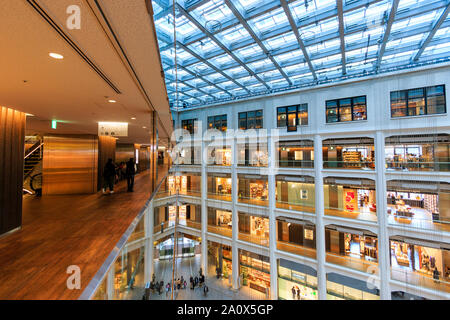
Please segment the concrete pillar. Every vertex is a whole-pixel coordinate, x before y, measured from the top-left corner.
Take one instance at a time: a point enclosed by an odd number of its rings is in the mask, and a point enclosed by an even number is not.
[[[269,160],[268,167],[269,165],[268,176],[269,208],[269,248],[270,270],[270,297],[273,301],[278,299],[278,293],[277,286],[278,282],[277,261],[275,253],[276,247],[276,228],[275,205],[276,201],[275,192],[276,187],[275,183],[276,161],[276,149],[274,137],[272,136],[268,138],[268,150]]]
[[[387,197],[385,169],[385,139],[383,131],[377,131],[375,139],[375,156],[376,178],[376,201],[378,225],[378,260],[380,283],[380,299],[385,300],[391,300],[391,293],[389,279],[390,281],[390,254],[389,237],[387,227]]]
[[[315,181],[315,203],[316,225],[316,243],[317,265],[318,296],[320,300],[327,300],[326,287],[326,280],[325,259],[326,255],[325,244],[325,228],[323,219],[324,215],[324,201],[323,178],[322,169],[323,165],[322,142],[322,137],[318,133],[314,137],[314,159]]]
[[[238,214],[236,206],[238,197],[237,172],[237,146],[236,139],[233,138],[231,145],[232,159],[231,168],[232,190],[232,254],[232,288],[235,290],[239,289],[240,285],[239,280],[239,253],[237,245],[239,227]]]
[[[207,178],[206,163],[205,159],[206,155],[206,145],[204,141],[202,141],[201,144],[202,159],[201,164],[201,236],[202,240],[201,245],[201,267],[206,277],[207,273],[208,259],[207,252],[208,254],[207,245],[207,200],[206,202],[207,196]]]

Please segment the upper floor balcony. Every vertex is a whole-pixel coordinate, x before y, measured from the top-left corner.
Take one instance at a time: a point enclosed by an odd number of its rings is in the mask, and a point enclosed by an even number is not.
[[[268,167],[268,146],[267,142],[258,142],[254,141],[256,142],[244,143],[237,142],[238,162],[237,164],[238,166],[257,167]]]
[[[375,163],[374,138],[343,138],[341,139],[328,139],[323,141],[323,169],[340,169],[375,170]]]
[[[325,215],[336,216],[346,218],[363,220],[376,222],[377,220],[376,193],[374,181],[369,179],[341,178],[328,177],[324,179],[324,195]]]
[[[315,225],[305,221],[295,219],[291,219],[282,217],[277,217],[277,249],[283,251],[289,252],[297,255],[307,257],[312,259],[316,259],[316,238]]]
[[[326,258],[326,262],[338,265],[371,274],[378,274],[378,243],[377,236],[369,231],[346,228],[335,226],[327,226],[325,230]]]
[[[232,187],[231,174],[219,173],[208,173],[207,179],[207,183],[208,199],[211,199],[227,201],[231,201],[232,195]]]
[[[391,180],[387,182],[387,203],[388,223],[392,225],[411,228],[441,232],[450,232],[450,183],[426,181],[409,181]]]
[[[267,176],[247,175],[242,174],[238,174],[238,202],[243,203],[251,204],[261,206],[268,206],[268,183]]]
[[[278,166],[281,168],[308,168],[306,169],[314,168],[314,142],[311,140],[299,140],[297,141],[279,141],[277,148],[278,152]]]
[[[232,212],[230,211],[224,210],[208,207],[208,226],[207,228],[209,232],[225,236],[231,238],[232,236]]]
[[[386,167],[388,171],[439,171],[446,172],[450,171],[450,134],[436,134],[434,135],[425,135],[393,136],[386,138],[385,147]]]
[[[412,239],[403,239],[400,237],[394,237],[390,239],[391,279],[403,282],[414,286],[423,287],[447,293],[450,293],[450,246],[437,243],[420,241]]]
[[[268,247],[269,245],[269,221],[268,217],[260,216],[256,215],[252,215],[245,213],[239,212],[238,217],[239,221],[238,222],[239,228],[238,239],[243,241],[250,242],[260,245]]]
[[[284,176],[278,175],[276,178],[276,207],[281,209],[292,210],[302,212],[315,213],[315,191],[314,178],[307,176]]]

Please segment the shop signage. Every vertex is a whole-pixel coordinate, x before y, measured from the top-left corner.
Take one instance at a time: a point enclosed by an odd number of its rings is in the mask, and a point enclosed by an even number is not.
[[[116,122],[99,122],[98,125],[98,135],[101,136],[110,136],[123,137],[127,137],[128,135],[128,123]]]

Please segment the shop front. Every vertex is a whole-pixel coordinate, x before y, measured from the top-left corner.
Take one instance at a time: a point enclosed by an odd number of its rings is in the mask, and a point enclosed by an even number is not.
[[[252,143],[237,143],[238,159],[238,165],[241,166],[266,167],[267,167],[268,163],[268,146],[266,142],[265,143],[257,142]]]
[[[269,221],[268,217],[263,216],[251,215],[244,213],[240,212],[238,213],[239,221],[238,219],[239,230],[238,239],[254,243],[265,246],[269,246]]]
[[[232,212],[230,211],[222,210],[210,207],[208,207],[208,232],[211,232],[229,237],[233,236],[232,235]]]
[[[324,179],[324,190],[325,214],[330,215],[336,215],[341,217],[374,221],[377,221],[376,212],[376,200],[375,181],[368,179],[357,179],[347,178],[343,179],[330,177]]]
[[[207,274],[210,281],[218,281],[222,285],[231,286],[232,274],[232,250],[230,246],[225,245],[210,241],[208,241],[208,272]]]
[[[238,175],[238,201],[240,202],[264,206],[268,206],[268,183],[267,176],[245,175]]]
[[[436,134],[434,135],[395,136],[386,138],[385,149],[386,164],[388,170],[413,171],[450,171],[450,134]]]
[[[316,256],[316,238],[315,225],[307,221],[300,220],[281,217],[277,217],[277,249],[290,252],[296,254],[309,257],[314,259]]]
[[[207,147],[208,152],[208,156],[206,160],[208,165],[226,166],[230,166],[232,161],[232,156],[231,147],[226,145],[221,145],[217,146],[215,145],[211,145]]]
[[[216,173],[212,174],[210,173],[207,178],[208,180],[207,187],[208,185],[208,198],[223,200],[227,201],[231,201],[232,188],[231,181],[231,174],[224,174]]]
[[[313,213],[315,212],[315,191],[314,178],[307,176],[284,176],[278,175],[276,178],[276,207],[278,208]]]
[[[413,284],[418,284],[424,286],[431,287],[435,284],[433,281],[444,284],[445,291],[449,291],[450,279],[450,246],[446,247],[441,244],[410,239],[403,239],[400,237],[393,237],[390,241],[390,246],[392,274],[392,278],[403,281],[408,278],[412,281],[416,280],[418,282]],[[412,277],[413,273],[417,277]]]
[[[201,192],[201,176],[193,173],[182,173],[176,176],[172,175],[167,177],[160,189],[166,191],[169,195],[173,195],[178,192],[180,194],[198,196]]]
[[[242,286],[248,287],[251,289],[264,294],[266,298],[270,298],[270,267],[269,258],[265,256],[243,250],[239,250],[240,277]]]
[[[313,141],[309,140],[299,140],[297,141],[280,141],[278,144],[278,165],[282,168],[286,167],[301,168],[314,168],[314,145]]]
[[[391,180],[387,182],[387,197],[388,213],[390,216],[389,223],[402,223],[414,227],[427,229],[429,228],[433,229],[437,227],[450,231],[450,183],[444,183],[428,182],[422,181],[419,183],[408,181]]]
[[[201,206],[199,205],[187,204],[185,205],[186,209],[186,214],[185,216],[186,226],[200,230],[201,228]],[[181,214],[180,217],[181,219]]]
[[[327,300],[380,300],[379,291],[377,288],[372,288],[368,281],[364,281],[357,279],[352,278],[335,273],[327,273]]]
[[[279,259],[278,264],[278,300],[318,300],[317,281],[317,271],[308,266],[283,259]]]
[[[375,169],[375,162],[374,139],[370,138],[345,138],[343,139],[328,139],[323,141],[323,167],[333,169],[362,169],[371,170]]]
[[[376,235],[368,231],[346,228],[335,226],[329,226],[325,228],[325,242],[327,255],[326,260],[332,263],[351,267],[351,268],[366,272],[372,266],[378,265],[378,241]]]

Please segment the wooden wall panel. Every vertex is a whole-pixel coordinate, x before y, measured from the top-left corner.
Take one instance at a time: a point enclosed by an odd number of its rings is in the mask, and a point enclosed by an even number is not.
[[[84,194],[97,192],[98,168],[98,137],[91,135],[56,135],[54,136],[44,136],[44,143],[43,174],[43,195],[68,194]]]
[[[25,127],[26,123],[26,114],[6,107],[0,107],[0,234],[8,232],[21,226],[22,220],[22,199],[24,155]]]
[[[114,137],[106,136],[99,136],[98,139],[98,179],[97,190],[101,189],[103,182],[103,173],[104,167],[107,162],[109,158],[113,159],[114,164],[116,161],[116,140]]]
[[[116,148],[116,153],[115,157],[116,159],[116,163],[125,162],[127,162],[130,158],[134,158],[135,156],[135,148],[134,144],[123,144],[117,143]]]

